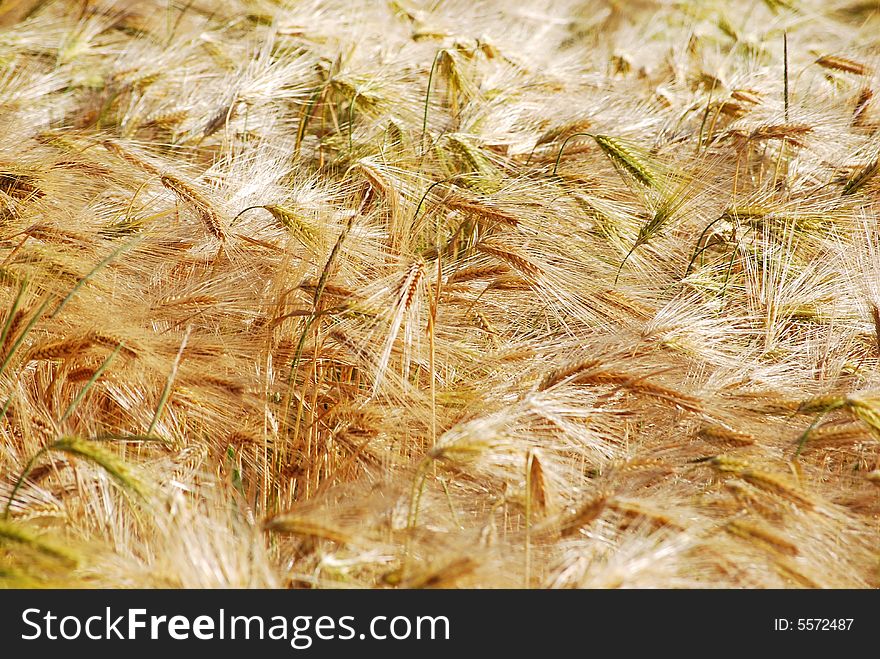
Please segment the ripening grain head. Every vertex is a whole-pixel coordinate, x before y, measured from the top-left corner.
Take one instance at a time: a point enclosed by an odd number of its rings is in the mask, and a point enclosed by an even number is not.
[[[22,2],[0,16],[0,502],[0,586],[64,585],[210,587],[877,587],[880,443],[880,271],[878,264],[877,17],[852,4],[758,2],[745,14],[722,2],[634,3],[526,1],[248,3]],[[782,32],[788,34],[788,75],[783,60]]]

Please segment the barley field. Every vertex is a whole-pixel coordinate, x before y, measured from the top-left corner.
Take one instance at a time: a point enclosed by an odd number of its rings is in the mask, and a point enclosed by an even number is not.
[[[880,586],[880,231],[880,1],[870,0],[148,0],[5,0],[0,12],[0,587],[320,588],[867,588]]]

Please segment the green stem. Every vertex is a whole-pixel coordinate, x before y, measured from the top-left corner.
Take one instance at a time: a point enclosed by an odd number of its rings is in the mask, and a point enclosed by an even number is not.
[[[29,332],[42,316],[49,303],[51,298],[47,298],[40,306],[26,326],[21,334],[11,347],[6,357],[0,366],[0,376],[4,373],[17,350],[24,341]]]
[[[95,274],[113,260],[121,253],[135,244],[141,238],[136,239],[119,247],[108,256],[96,265],[90,272],[80,279],[49,317],[50,320],[55,318],[64,308],[82,286]]]
[[[187,342],[189,337],[189,329],[182,341],[163,390],[160,396],[160,399],[150,425],[147,431],[147,435],[152,435],[156,426],[160,419],[171,393],[178,368]]]
[[[25,480],[32,470],[35,464],[40,457],[49,450],[49,447],[44,447],[32,456],[19,476],[7,500],[4,510],[3,518],[8,518],[11,506],[18,492],[23,485]]]
[[[69,417],[84,398],[87,393],[107,368],[122,348],[124,344],[120,343],[95,372],[74,400],[70,404],[60,419],[60,423],[64,423]]]
[[[469,174],[457,174],[433,183],[427,188],[420,200],[412,219],[412,223],[417,218],[425,201],[433,188],[439,185],[450,182],[468,175]]]
[[[21,284],[18,294],[8,315],[3,328],[2,333],[0,333],[0,346],[4,345],[8,333],[12,323],[13,318],[20,306],[25,291],[27,286],[27,280]]]
[[[697,257],[705,248],[701,249],[700,247],[710,228],[721,221],[729,218],[725,213],[708,224],[701,233],[696,244],[695,251],[688,265],[685,273],[685,277],[688,276],[695,262]]]
[[[784,110],[786,123],[789,123],[789,76],[788,53],[788,46],[787,31],[783,33],[784,55]]]
[[[433,60],[429,75],[426,92],[424,107],[423,122],[421,140],[422,147],[424,148],[424,142],[426,134],[427,122],[429,106],[429,98],[434,74],[439,57],[443,51],[443,48],[437,51]]]
[[[557,174],[558,166],[560,162],[564,149],[570,140],[579,137],[590,137],[595,139],[595,135],[589,133],[583,132],[579,132],[568,136],[563,142],[561,146],[555,162],[552,174],[554,176]]]

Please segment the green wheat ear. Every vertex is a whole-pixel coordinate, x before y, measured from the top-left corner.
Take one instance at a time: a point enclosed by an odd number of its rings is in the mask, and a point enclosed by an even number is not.
[[[149,500],[151,490],[134,472],[130,464],[116,455],[100,446],[97,442],[72,436],[66,436],[39,450],[28,462],[18,478],[6,502],[3,518],[8,518],[11,507],[19,490],[23,485],[25,480],[41,457],[50,452],[55,451],[83,459],[103,468],[115,481],[127,491],[132,492],[144,501]]]
[[[135,474],[130,464],[113,453],[101,447],[98,443],[72,436],[60,438],[49,447],[53,450],[84,459],[101,467],[125,489],[134,493],[144,500],[148,499],[150,492],[149,488]]]
[[[880,168],[880,158],[875,158],[872,162],[866,165],[855,172],[851,178],[849,178],[844,187],[842,193],[844,195],[849,195],[853,194],[859,190],[875,176]]]
[[[317,249],[320,244],[319,235],[306,219],[293,208],[276,204],[260,204],[247,207],[241,211],[235,216],[230,224],[234,226],[241,216],[250,210],[262,209],[267,211],[281,228],[285,229],[295,238],[306,247],[313,250]]]
[[[601,135],[583,132],[579,132],[568,136],[563,142],[559,150],[553,169],[553,176],[557,174],[559,164],[564,150],[570,140],[580,137],[591,137],[614,165],[645,186],[659,188],[659,181],[657,175],[645,154],[638,148],[621,139],[605,135]]]
[[[0,548],[4,545],[13,545],[20,546],[56,561],[67,567],[75,567],[80,561],[79,556],[70,550],[38,536],[24,526],[0,519]]]
[[[623,269],[628,260],[636,250],[652,241],[667,225],[685,201],[685,194],[688,188],[688,181],[684,180],[677,191],[666,194],[662,197],[646,223],[641,226],[635,242],[619,266],[615,280],[615,286]],[[693,258],[688,267],[688,273],[693,262]],[[706,230],[701,235],[701,241]]]
[[[641,183],[650,187],[658,187],[658,181],[649,163],[637,149],[616,138],[597,134],[594,138],[599,146],[612,161]]]
[[[318,237],[313,227],[301,215],[291,208],[278,205],[267,205],[262,207],[269,212],[278,223],[286,229],[305,246],[311,249],[317,249],[319,242]]]
[[[501,185],[502,174],[477,145],[473,144],[470,136],[463,134],[447,134],[442,144],[438,146],[438,155],[445,165],[450,176],[458,174],[466,186],[486,194],[490,194],[497,191]]]

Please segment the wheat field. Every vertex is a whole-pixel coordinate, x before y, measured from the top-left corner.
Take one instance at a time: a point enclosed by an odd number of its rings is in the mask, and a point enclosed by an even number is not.
[[[860,588],[880,586],[880,100],[880,3],[874,0],[448,0],[163,0],[139,1],[6,0],[0,8],[0,587],[512,588]]]

